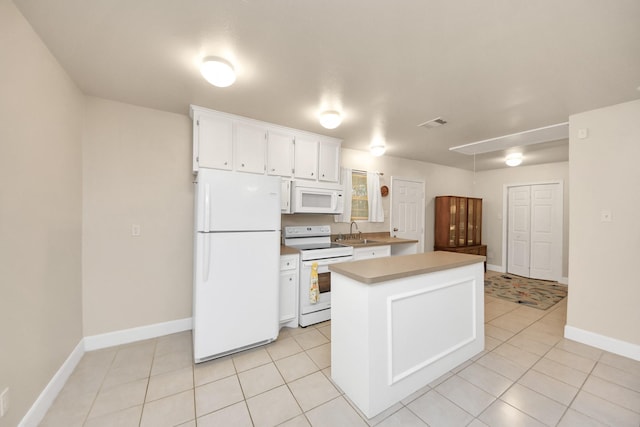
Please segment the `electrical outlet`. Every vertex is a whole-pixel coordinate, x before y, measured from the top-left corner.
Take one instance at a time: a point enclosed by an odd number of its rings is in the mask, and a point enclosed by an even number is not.
[[[131,235],[135,237],[139,237],[141,234],[141,226],[138,224],[132,224],[131,231]]]
[[[0,395],[0,417],[3,417],[7,412],[9,408],[9,389],[8,387],[4,389]]]

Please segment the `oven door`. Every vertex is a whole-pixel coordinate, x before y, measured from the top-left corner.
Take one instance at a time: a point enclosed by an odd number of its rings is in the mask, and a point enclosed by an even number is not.
[[[354,258],[351,256],[335,258],[310,261],[304,261],[301,263],[300,276],[300,313],[305,314],[330,308],[331,280],[331,274],[329,270],[329,265],[341,262],[351,261]],[[312,264],[318,262],[318,286],[320,291],[320,295],[317,303],[311,303],[309,297],[309,293],[311,281],[311,276]]]

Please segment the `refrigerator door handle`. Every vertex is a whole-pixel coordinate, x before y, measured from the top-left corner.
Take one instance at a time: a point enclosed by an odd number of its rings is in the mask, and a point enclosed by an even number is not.
[[[202,230],[206,232],[210,231],[210,190],[209,185],[207,182],[204,186],[204,193],[205,191],[204,198],[204,230]]]
[[[203,257],[203,283],[207,282],[209,277],[210,263],[210,249],[211,251],[210,245],[211,239],[209,235],[204,238],[204,245],[202,257]]]

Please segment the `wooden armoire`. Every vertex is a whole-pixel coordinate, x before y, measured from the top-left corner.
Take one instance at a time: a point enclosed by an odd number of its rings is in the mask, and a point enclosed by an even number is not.
[[[482,244],[482,199],[477,198],[454,196],[436,196],[435,201],[435,222],[434,251],[447,251],[487,256],[487,246]]]

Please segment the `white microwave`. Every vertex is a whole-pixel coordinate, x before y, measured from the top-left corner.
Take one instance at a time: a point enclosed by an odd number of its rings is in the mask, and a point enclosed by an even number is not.
[[[305,182],[292,181],[292,213],[340,214],[342,214],[344,205],[344,193],[342,188],[334,188],[329,185],[325,186],[305,186]]]

